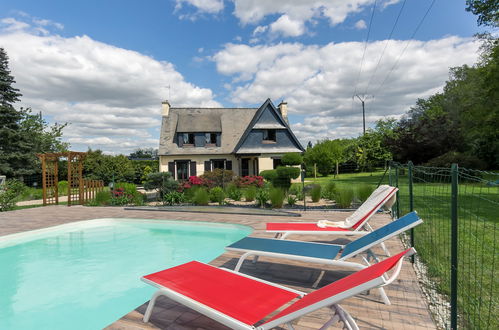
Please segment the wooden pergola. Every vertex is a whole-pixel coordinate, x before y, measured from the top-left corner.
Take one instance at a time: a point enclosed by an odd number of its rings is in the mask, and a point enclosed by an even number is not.
[[[78,152],[70,151],[68,152],[37,154],[42,164],[43,205],[59,204],[59,179],[58,174],[60,161],[65,158],[67,161],[67,177],[68,185],[67,190],[68,202],[68,206],[75,204],[83,205],[90,199],[94,197],[96,192],[103,190],[103,182],[96,180],[87,180],[83,179],[83,161],[88,153],[84,152]]]

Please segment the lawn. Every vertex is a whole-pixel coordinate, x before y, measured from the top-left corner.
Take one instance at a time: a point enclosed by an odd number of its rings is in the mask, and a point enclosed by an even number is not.
[[[495,269],[499,263],[496,251],[498,238],[497,232],[499,197],[499,187],[489,184],[499,179],[498,173],[480,173],[475,176],[464,174],[459,178],[458,195],[458,295],[459,325],[464,328],[499,329],[499,323],[496,317],[499,312],[499,286]],[[414,245],[420,258],[428,266],[428,274],[435,282],[439,291],[445,294],[450,294],[451,209],[451,194],[450,171],[419,167],[415,171],[415,178],[413,186],[414,208],[425,222],[414,230]],[[384,170],[378,170],[371,173],[350,173],[340,174],[336,177],[331,176],[305,179],[311,183],[325,185],[332,180],[339,189],[349,187],[354,190],[363,184],[376,186],[381,180],[383,184],[389,183],[389,172],[383,178]],[[399,194],[398,200],[399,216],[409,212],[409,194],[407,168],[398,177]],[[392,169],[392,181],[395,186],[395,174]]]

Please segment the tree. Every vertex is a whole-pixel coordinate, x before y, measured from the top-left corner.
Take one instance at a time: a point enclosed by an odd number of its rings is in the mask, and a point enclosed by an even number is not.
[[[466,0],[466,11],[472,12],[473,14],[478,15],[478,25],[483,25],[495,27],[499,27],[499,2],[496,0]]]
[[[111,182],[133,182],[135,175],[135,170],[131,161],[126,156],[122,155],[113,156],[109,155],[104,155],[101,150],[97,150],[93,151],[89,149],[85,158],[83,166],[84,170],[84,176],[91,179],[103,180],[107,184]]]
[[[384,134],[390,134],[387,130],[387,122],[382,121],[378,123],[375,129],[368,129],[365,134],[362,135],[356,139],[357,162],[362,168],[370,170],[379,163],[392,159],[392,154],[384,144]]]
[[[129,158],[134,159],[157,159],[158,157],[158,149],[148,148],[139,148],[130,154]]]
[[[30,108],[17,110],[14,108],[13,104],[18,101],[21,95],[18,90],[12,86],[15,82],[8,68],[8,57],[4,50],[0,47],[0,173],[4,174],[10,177],[20,177],[41,172],[40,164],[35,154],[40,153],[66,151],[70,145],[61,141],[62,131],[67,124],[57,124],[50,126],[47,123],[42,117],[41,113],[37,114],[33,114]]]
[[[339,163],[344,161],[345,157],[345,145],[344,141],[340,140],[325,140],[317,142],[313,147],[306,150],[304,158],[307,168],[311,169],[316,165],[318,171],[321,175],[326,176],[333,171],[334,166]]]

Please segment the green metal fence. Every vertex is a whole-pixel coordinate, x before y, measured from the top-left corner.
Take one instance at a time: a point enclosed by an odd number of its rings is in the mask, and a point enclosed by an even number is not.
[[[425,223],[412,230],[407,243],[415,247],[418,252],[416,260],[425,290],[430,298],[430,308],[442,327],[453,329],[499,329],[499,287],[496,269],[499,262],[497,225],[499,216],[499,173],[470,170],[453,165],[449,168],[414,166],[410,162],[406,164],[391,163],[387,180],[391,185],[399,187],[398,199],[394,209],[394,216],[400,216],[412,210],[416,210]]]

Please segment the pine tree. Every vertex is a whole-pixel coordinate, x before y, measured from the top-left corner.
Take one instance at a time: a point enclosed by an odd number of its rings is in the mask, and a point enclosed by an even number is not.
[[[14,108],[13,104],[18,101],[20,96],[19,90],[12,86],[15,82],[14,78],[10,73],[8,62],[8,57],[3,48],[0,48],[0,173],[9,177],[20,176],[24,174],[31,174],[32,170],[29,170],[32,159],[32,155],[30,151],[30,147],[22,133],[20,124],[23,117],[23,113],[18,111]]]

